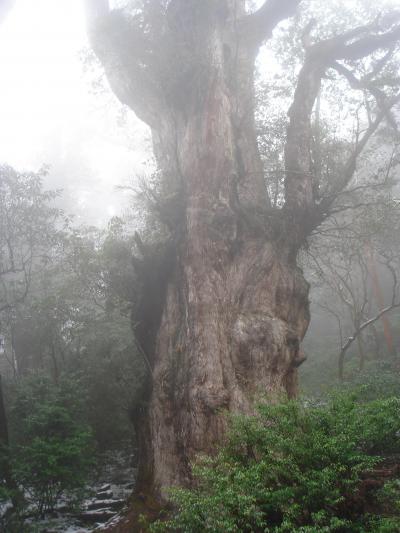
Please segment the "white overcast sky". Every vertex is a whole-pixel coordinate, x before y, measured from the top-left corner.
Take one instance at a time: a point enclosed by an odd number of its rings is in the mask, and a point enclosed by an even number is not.
[[[100,223],[110,216],[121,212],[121,193],[115,192],[115,186],[125,182],[134,175],[145,171],[143,164],[146,158],[145,129],[140,123],[134,124],[135,134],[126,135],[126,128],[118,127],[119,105],[110,94],[104,98],[93,96],[89,76],[84,76],[80,53],[87,45],[82,0],[16,0],[15,6],[0,27],[0,162],[10,164],[18,169],[37,170],[44,164],[50,164],[51,172],[46,184],[50,188],[64,188],[68,197],[67,206],[89,223]]]

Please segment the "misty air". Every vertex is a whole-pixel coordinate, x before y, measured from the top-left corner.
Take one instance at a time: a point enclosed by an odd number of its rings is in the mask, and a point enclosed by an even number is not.
[[[400,0],[78,0],[0,0],[0,533],[397,533],[400,525]]]

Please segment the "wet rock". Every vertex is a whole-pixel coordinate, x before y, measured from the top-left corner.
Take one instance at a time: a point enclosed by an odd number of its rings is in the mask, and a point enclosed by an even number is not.
[[[109,508],[109,509],[118,510],[122,508],[125,502],[124,500],[120,499],[112,499],[108,500],[95,500],[87,504],[87,510],[93,510]]]
[[[89,510],[79,514],[79,519],[84,522],[90,523],[94,523],[98,522],[103,523],[115,516],[115,511],[110,509],[106,508],[104,509]]]
[[[107,500],[112,498],[113,497],[113,493],[111,490],[108,490],[104,491],[100,491],[96,493],[96,499],[101,500]]]

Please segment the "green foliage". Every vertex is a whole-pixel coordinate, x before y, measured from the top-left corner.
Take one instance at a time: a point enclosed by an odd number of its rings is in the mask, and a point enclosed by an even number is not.
[[[386,506],[389,510],[394,508],[400,514],[400,479],[395,479],[387,482],[384,486],[379,492],[378,496],[382,504]]]
[[[7,165],[0,165],[0,313],[11,310],[13,306],[23,302],[29,291],[32,280],[32,270],[34,265],[45,264],[48,260],[50,248],[55,247],[60,237],[60,229],[66,220],[62,215],[61,211],[54,207],[53,202],[58,195],[57,191],[44,191],[42,185],[42,179],[46,172],[43,170],[38,173],[19,173]]]
[[[314,396],[318,397],[326,395],[330,391],[339,389],[348,392],[358,387],[363,397],[363,401],[387,398],[395,396],[400,398],[400,375],[398,371],[396,361],[392,360],[368,361],[363,371],[360,371],[355,357],[351,358],[347,364],[346,381],[340,382],[337,375],[337,363],[334,352],[328,356],[318,356],[317,353],[310,356],[310,361],[307,361],[300,370],[301,382],[303,394],[307,396]],[[324,336],[325,342],[328,342],[329,336]],[[324,353],[322,350],[318,353]]]
[[[259,407],[257,416],[241,416],[233,419],[227,443],[215,458],[202,457],[193,468],[198,484],[193,490],[172,489],[171,494],[178,511],[170,521],[153,525],[152,532],[169,531],[190,533],[203,532],[254,532],[289,533],[390,531],[389,526],[400,523],[396,516],[382,517],[376,516],[367,508],[359,508],[365,504],[359,497],[360,504],[356,505],[358,495],[363,472],[369,471],[380,462],[380,453],[400,452],[399,426],[400,400],[393,398],[363,402],[356,393],[334,396],[324,404],[306,405],[292,401]]]
[[[90,429],[81,417],[83,400],[81,392],[74,381],[64,381],[56,386],[44,377],[40,376],[22,382],[17,393],[13,409],[14,433],[18,443],[12,449],[12,457],[13,473],[17,481],[25,490],[35,505],[39,514],[53,509],[62,496],[75,497],[85,484],[90,468],[93,464],[93,454]]]
[[[356,371],[351,380],[342,384],[342,388],[348,391],[357,386],[364,401],[394,397],[400,397],[400,375],[395,361],[381,361],[369,363],[363,372]]]
[[[12,361],[11,338],[20,376],[26,376],[40,368],[56,382],[60,376],[71,376],[72,381],[78,375],[88,401],[81,407],[92,429],[98,447],[104,450],[121,446],[121,442],[133,439],[133,428],[128,416],[142,400],[144,387],[148,373],[148,365],[132,334],[131,317],[136,288],[132,260],[132,245],[121,220],[114,218],[106,232],[91,228],[68,229],[63,233],[59,248],[53,250],[48,263],[35,265],[29,292],[8,325],[2,324],[8,336],[6,344],[9,348],[8,360]]]
[[[4,502],[9,500],[10,498],[10,491],[4,486],[3,481],[4,480],[0,480],[0,502]],[[3,453],[1,449],[0,451],[0,461],[1,459],[1,454]]]

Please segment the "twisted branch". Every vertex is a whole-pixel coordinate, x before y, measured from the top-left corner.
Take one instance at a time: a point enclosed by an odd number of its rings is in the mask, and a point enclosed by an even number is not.
[[[296,228],[296,238],[302,241],[323,219],[332,202],[326,201],[317,206],[315,194],[316,189],[311,166],[311,115],[321,87],[321,81],[329,67],[333,67],[340,70],[358,90],[359,86],[357,78],[349,71],[344,72],[342,66],[336,62],[341,59],[353,60],[365,57],[378,50],[392,48],[400,39],[400,25],[383,32],[376,20],[374,23],[353,29],[341,35],[312,44],[306,39],[306,57],[299,75],[293,102],[288,113],[290,118],[285,149],[285,166],[286,170],[285,191],[285,208]],[[379,97],[380,111],[357,144],[345,167],[343,178],[333,191],[337,193],[347,186],[356,171],[356,161],[383,120],[388,117],[390,110],[400,99],[400,94],[386,102],[380,93]],[[306,217],[310,219],[308,226],[304,224]],[[301,232],[297,230],[301,224],[305,225]],[[374,31],[379,34],[365,35]],[[378,65],[378,71],[385,65]]]

